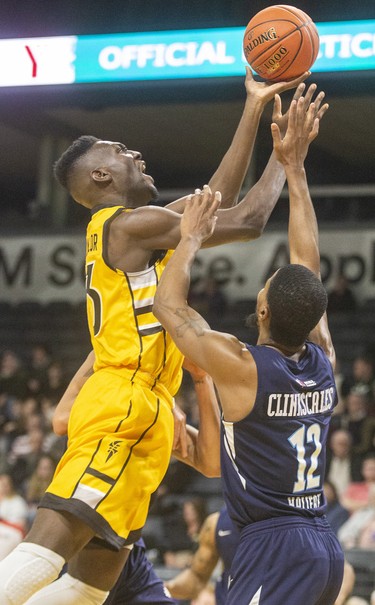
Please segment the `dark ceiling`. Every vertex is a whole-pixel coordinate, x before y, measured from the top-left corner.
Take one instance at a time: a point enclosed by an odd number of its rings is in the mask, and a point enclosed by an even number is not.
[[[233,78],[224,80],[186,81],[163,83],[124,84],[74,87],[74,91],[63,87],[42,87],[38,89],[0,89],[0,191],[3,200],[21,206],[35,195],[40,147],[43,136],[62,137],[69,142],[84,132],[108,139],[122,140],[131,148],[141,150],[159,188],[190,188],[201,185],[209,179],[230,142],[240,115],[244,98],[243,78]],[[275,2],[212,0],[206,4],[193,0],[135,2],[110,0],[96,1],[24,1],[10,2],[2,0],[0,7],[0,37],[17,37],[74,34],[88,34],[209,27],[244,26],[254,13]],[[314,183],[374,183],[375,122],[374,117],[375,74],[368,72],[358,75],[320,75],[314,79],[327,93],[330,109],[321,126],[321,131],[309,154],[309,178]],[[375,2],[367,0],[360,2],[313,2],[305,0],[295,4],[319,21],[375,18]],[[270,150],[270,106],[264,114],[256,151],[258,172],[262,167]]]

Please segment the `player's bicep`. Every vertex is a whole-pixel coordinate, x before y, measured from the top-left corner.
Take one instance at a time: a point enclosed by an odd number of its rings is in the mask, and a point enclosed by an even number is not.
[[[185,305],[169,310],[168,315],[168,330],[180,351],[197,365],[208,373],[212,377],[215,382],[219,377],[222,381],[226,375],[231,372],[241,356],[241,344],[236,337],[229,334],[214,331],[210,329],[209,325],[201,315],[189,306]]]
[[[120,225],[127,237],[135,240],[140,247],[151,250],[160,249],[174,249],[177,245],[180,239],[180,227],[181,215],[168,209],[154,206],[146,206],[148,207],[138,208],[127,214],[122,216]]]

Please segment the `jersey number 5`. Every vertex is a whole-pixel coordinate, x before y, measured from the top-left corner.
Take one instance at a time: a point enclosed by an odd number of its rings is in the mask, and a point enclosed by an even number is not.
[[[102,301],[101,296],[99,291],[92,286],[92,280],[94,269],[95,262],[87,263],[86,286],[86,294],[91,300],[93,304],[93,326],[94,336],[98,335],[100,331],[102,323]]]

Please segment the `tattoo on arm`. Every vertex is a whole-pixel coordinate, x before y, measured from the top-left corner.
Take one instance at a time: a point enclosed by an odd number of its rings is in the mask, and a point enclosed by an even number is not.
[[[179,308],[175,310],[175,314],[183,320],[183,323],[176,327],[176,333],[178,337],[183,337],[187,330],[191,328],[197,336],[204,336],[204,327],[208,326],[203,318],[193,310],[189,308]]]

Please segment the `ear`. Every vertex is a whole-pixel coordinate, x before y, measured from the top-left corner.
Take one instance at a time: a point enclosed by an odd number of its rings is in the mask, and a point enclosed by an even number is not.
[[[258,311],[258,321],[263,322],[269,319],[270,317],[270,312],[269,308],[267,304],[262,304]]]
[[[103,168],[99,168],[94,170],[91,172],[91,177],[95,182],[100,183],[108,183],[112,181],[112,177],[111,173],[107,170]]]

